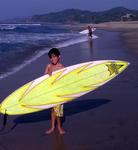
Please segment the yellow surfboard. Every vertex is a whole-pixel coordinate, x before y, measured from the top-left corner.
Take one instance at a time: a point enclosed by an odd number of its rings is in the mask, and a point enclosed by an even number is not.
[[[4,114],[14,115],[21,114],[25,114],[34,112],[53,107],[59,104],[62,104],[73,100],[91,91],[92,91],[101,86],[115,77],[125,69],[126,69],[129,64],[129,63],[124,61],[110,60],[104,60],[100,61],[93,61],[79,64],[67,67],[57,71],[53,72],[52,76],[46,75],[43,76],[32,81],[21,87],[11,94],[1,103],[0,108],[0,112]]]

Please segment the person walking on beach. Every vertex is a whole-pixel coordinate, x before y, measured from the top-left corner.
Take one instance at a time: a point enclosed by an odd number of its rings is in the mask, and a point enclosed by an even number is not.
[[[51,128],[44,133],[49,134],[53,132],[55,128],[55,121],[57,121],[57,124],[58,130],[60,134],[64,134],[65,132],[61,125],[61,117],[63,117],[63,104],[59,104],[61,105],[58,105],[52,108],[51,111]],[[51,63],[46,66],[45,70],[45,74],[53,75],[52,74],[52,72],[60,69],[64,68],[63,64],[60,63],[60,51],[56,48],[52,48],[48,53],[48,55],[50,59],[50,61]]]
[[[92,26],[91,28],[88,24],[87,28],[88,30],[88,36],[91,37],[92,37]]]

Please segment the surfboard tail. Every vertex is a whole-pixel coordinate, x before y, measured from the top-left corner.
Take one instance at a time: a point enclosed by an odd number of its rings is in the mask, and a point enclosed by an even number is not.
[[[0,103],[0,113],[3,114],[2,111],[2,105]]]
[[[0,103],[0,112],[3,116],[3,124],[1,130],[1,131],[4,130],[5,127],[7,123],[7,119],[8,115],[6,112],[6,110],[3,111],[2,109],[2,105]]]

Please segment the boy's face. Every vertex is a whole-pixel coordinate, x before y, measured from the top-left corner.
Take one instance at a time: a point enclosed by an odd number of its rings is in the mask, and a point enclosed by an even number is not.
[[[50,59],[51,63],[55,65],[59,62],[60,58],[60,56],[55,56],[57,55],[52,54]]]

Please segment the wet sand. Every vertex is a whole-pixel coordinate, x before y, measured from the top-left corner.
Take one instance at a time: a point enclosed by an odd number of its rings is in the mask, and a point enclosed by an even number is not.
[[[120,21],[121,22],[113,22],[105,23],[97,24],[93,24],[91,25],[99,29],[102,29],[110,31],[116,31],[121,32],[122,40],[124,41],[124,45],[125,43],[129,48],[133,50],[137,53],[138,53],[138,43],[137,45],[138,41],[138,21],[128,21],[124,22]]]
[[[63,120],[63,126],[67,133],[63,136],[59,135],[57,131],[50,135],[44,135],[44,133],[50,126],[50,111],[47,110],[37,113],[19,116],[9,116],[5,130],[0,132],[0,150],[24,150],[28,149],[33,150],[103,150],[123,150],[121,149],[130,150],[134,150],[138,149],[138,135],[137,131],[138,125],[138,108],[137,110],[138,103],[137,99],[138,83],[137,79],[138,75],[138,57],[134,50],[127,47],[122,40],[120,32],[115,32],[99,30],[94,32],[100,37],[95,40],[73,45],[65,48],[61,48],[62,60],[63,64],[67,66],[87,61],[106,59],[116,59],[128,61],[132,64],[123,73],[105,85],[95,91],[88,94],[72,102],[65,105],[65,116]],[[27,66],[18,72],[0,81],[0,97],[1,101],[9,94],[16,89],[27,82],[40,76],[43,75],[45,66],[49,61],[47,55],[44,55],[36,61]],[[2,114],[0,117],[2,127]]]
[[[122,37],[122,41],[124,41],[124,44],[128,46],[129,48],[133,50],[137,53],[138,53],[138,43],[137,45],[138,41],[138,21],[128,21],[122,22],[124,21],[121,21],[117,22],[108,22],[96,24],[90,24],[89,25],[98,29],[106,30],[107,31],[111,31],[120,32]],[[88,25],[88,24],[80,24],[78,25],[70,26],[71,29],[71,27],[75,30],[81,31],[86,29]]]

